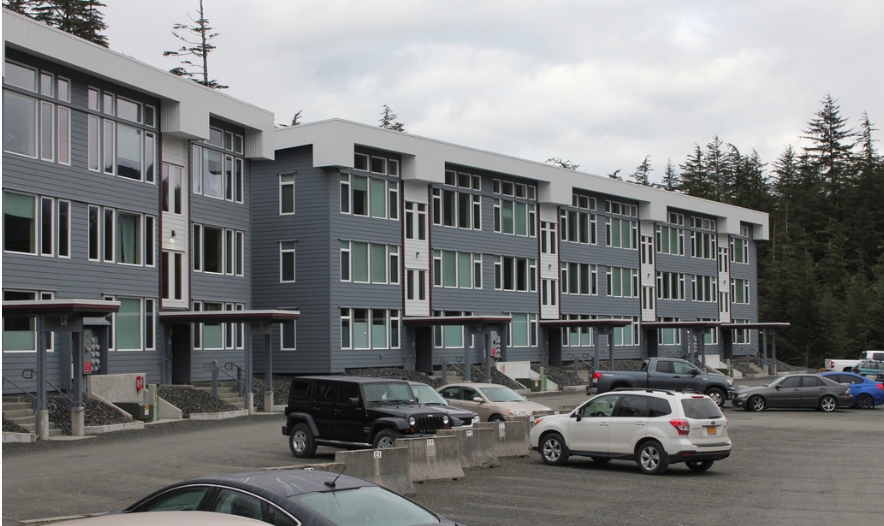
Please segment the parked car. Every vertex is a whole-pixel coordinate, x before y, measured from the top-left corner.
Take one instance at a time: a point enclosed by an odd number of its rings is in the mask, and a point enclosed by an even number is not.
[[[730,455],[732,445],[728,435],[728,421],[714,401],[709,396],[659,389],[625,389],[594,396],[569,413],[538,417],[528,436],[532,449],[539,452],[544,463],[552,465],[563,465],[571,455],[587,456],[597,463],[605,463],[611,460],[634,460],[642,473],[653,475],[663,473],[670,464],[685,462],[691,471],[706,471],[718,460],[726,458]]]
[[[165,526],[259,526],[266,523],[259,520],[239,516],[199,511],[165,511],[161,516],[136,513],[128,514],[124,516],[117,514],[107,514],[61,522],[54,522],[52,526],[155,526],[159,521]]]
[[[823,372],[818,375],[842,384],[848,384],[853,398],[853,402],[851,406],[862,409],[871,409],[878,405],[884,404],[884,383],[879,380],[872,380],[859,374],[848,372]]]
[[[753,411],[760,411],[766,408],[813,408],[827,412],[831,412],[840,407],[850,407],[854,400],[849,387],[816,374],[792,374],[780,377],[764,385],[743,387],[739,388],[735,397],[732,402],[735,407],[741,407]]]
[[[249,517],[278,526],[321,525],[392,524],[406,526],[432,524],[456,525],[453,521],[446,519],[403,496],[371,482],[342,474],[313,470],[270,470],[207,476],[176,483],[156,491],[125,509],[121,513],[136,513],[181,510],[209,511]],[[157,515],[155,523],[164,523],[163,516]]]
[[[587,394],[602,393],[622,388],[648,387],[652,388],[678,390],[689,389],[710,396],[721,408],[728,399],[732,399],[734,394],[733,379],[718,372],[710,373],[685,360],[674,358],[649,358],[644,360],[639,371],[627,371],[595,370],[591,377],[591,384],[587,386]]]
[[[343,376],[307,376],[293,378],[285,411],[286,421],[281,433],[288,437],[291,453],[300,458],[313,456],[318,445],[354,448],[392,448],[397,438],[404,437],[415,438],[435,435],[437,430],[451,428],[451,419],[446,412],[436,408],[419,406],[407,381],[369,377]]]
[[[854,367],[863,362],[869,360],[880,361],[884,361],[884,351],[880,350],[866,350],[861,352],[858,359],[824,359],[824,369],[830,371],[840,371],[847,372],[852,371]]]
[[[529,401],[508,387],[496,384],[467,382],[450,384],[437,389],[441,396],[447,400],[450,404],[477,413],[482,421],[492,422],[510,420],[516,417],[532,416],[535,412],[552,412],[549,407]]]
[[[481,420],[477,413],[456,407],[450,404],[431,386],[425,383],[410,381],[409,383],[418,405],[428,407],[432,407],[446,412],[452,420],[452,426],[457,427],[461,426],[470,427],[472,424]]]
[[[882,373],[884,373],[884,362],[880,361],[867,360],[859,364],[852,369],[854,373],[871,378],[873,378]]]

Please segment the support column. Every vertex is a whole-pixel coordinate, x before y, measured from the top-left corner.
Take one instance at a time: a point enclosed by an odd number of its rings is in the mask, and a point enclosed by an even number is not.
[[[594,349],[593,358],[593,370],[599,370],[600,346],[600,336],[602,331],[602,327],[598,327],[593,330],[593,345]]]
[[[471,341],[471,331],[468,325],[464,325],[464,357],[464,382],[471,382],[471,363],[470,359]]]
[[[47,397],[45,389],[46,381],[46,341],[50,336],[49,332],[43,332],[43,316],[36,316],[37,348],[37,381],[36,385],[37,411],[35,425],[36,437],[40,440],[46,440],[49,438]]]
[[[491,338],[490,331],[486,326],[477,334],[481,336],[479,339],[483,352],[485,367],[485,374],[488,379],[492,378],[493,358],[491,355],[491,343],[490,345]]]
[[[81,332],[70,332],[70,338],[72,351],[74,372],[72,380],[72,385],[71,394],[73,403],[70,410],[71,426],[71,432],[72,436],[85,436],[85,422],[84,388],[85,381],[84,372],[86,357]]]
[[[273,372],[271,338],[269,332],[265,337],[266,360],[265,377],[264,406],[264,412],[272,412],[273,410],[274,399],[273,386]]]
[[[764,330],[761,331],[762,338],[763,360],[762,362],[765,373],[770,374],[767,349],[767,332]]]
[[[605,334],[608,342],[609,360],[609,366],[610,370],[615,370],[614,357],[613,331],[611,327],[605,327]]]

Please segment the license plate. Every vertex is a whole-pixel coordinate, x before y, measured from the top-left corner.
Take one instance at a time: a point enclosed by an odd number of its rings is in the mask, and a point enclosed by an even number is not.
[[[706,428],[707,432],[707,436],[712,436],[717,435],[717,427],[708,427]]]

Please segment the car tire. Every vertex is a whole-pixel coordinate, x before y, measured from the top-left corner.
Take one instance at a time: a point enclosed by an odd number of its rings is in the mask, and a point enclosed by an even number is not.
[[[401,436],[399,432],[393,429],[386,428],[379,431],[375,436],[373,442],[373,449],[382,449],[395,447],[395,440]]]
[[[561,435],[557,433],[550,433],[544,437],[541,441],[539,449],[543,462],[549,465],[562,465],[568,460],[569,454],[567,447]]]
[[[298,458],[308,458],[313,457],[316,451],[317,447],[315,440],[309,427],[304,423],[299,423],[293,426],[289,434],[289,441],[290,449],[293,455]]]
[[[862,409],[873,409],[875,406],[872,396],[866,393],[863,393],[857,398],[856,403],[856,407]]]
[[[719,407],[724,407],[727,397],[725,392],[719,388],[714,387],[707,390],[705,394],[711,398]]]
[[[490,417],[488,421],[493,423],[500,422],[504,422],[505,420],[501,415],[497,415],[495,414]]]
[[[756,412],[764,410],[766,405],[764,398],[760,396],[756,395],[749,398],[746,403],[746,409],[750,411],[756,411]]]
[[[713,460],[705,460],[703,461],[687,461],[685,462],[688,468],[692,471],[697,472],[701,472],[708,471],[712,466],[714,462]]]
[[[819,410],[826,412],[831,412],[835,410],[838,406],[837,400],[832,396],[828,395],[821,398],[819,404]]]
[[[591,456],[593,457],[590,457],[593,462],[599,464],[605,464],[613,460],[609,457]]]
[[[649,440],[641,444],[638,448],[636,454],[636,462],[641,472],[648,475],[657,475],[662,473],[668,468],[668,455],[660,443],[654,440]]]

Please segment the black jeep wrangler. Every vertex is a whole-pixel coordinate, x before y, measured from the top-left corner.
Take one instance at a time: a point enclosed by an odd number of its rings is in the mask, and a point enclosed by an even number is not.
[[[313,457],[318,445],[352,448],[393,448],[396,438],[410,438],[434,435],[437,430],[461,425],[444,412],[434,408],[418,406],[407,381],[377,378],[346,376],[311,376],[293,378],[285,411],[286,423],[282,428],[283,435],[288,436],[291,451],[296,458]]]

